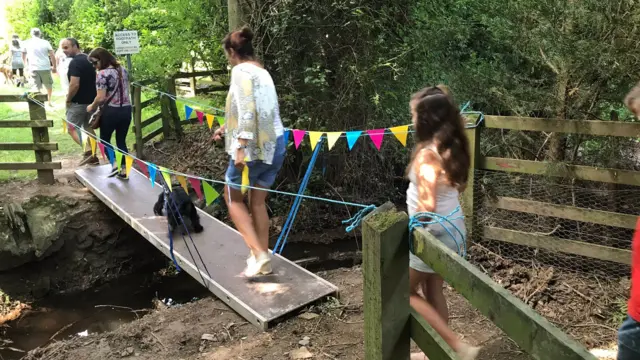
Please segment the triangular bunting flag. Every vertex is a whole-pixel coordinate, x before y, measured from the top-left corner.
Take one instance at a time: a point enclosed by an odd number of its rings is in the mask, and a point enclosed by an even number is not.
[[[157,170],[157,169],[156,165],[152,164],[149,164],[148,168],[149,178],[150,179],[152,188],[155,186],[155,181]]]
[[[204,113],[203,113],[200,111],[196,111],[196,113],[198,120],[201,125],[203,124]]]
[[[166,168],[162,167],[160,167],[160,170],[165,182],[169,189],[169,191],[172,191],[171,176],[171,175]]]
[[[92,137],[89,138],[92,154],[92,156],[96,157],[96,150],[97,144],[96,140]]]
[[[389,129],[401,143],[402,145],[406,147],[408,131],[409,126],[407,125],[403,125],[405,126],[398,126],[390,128]]]
[[[134,159],[131,156],[127,155],[125,157],[125,171],[127,176],[128,176],[131,170],[133,163]]]
[[[203,197],[200,180],[198,179],[193,178],[189,178],[188,180],[191,185],[191,186],[195,191],[199,199],[202,199]]]
[[[289,139],[291,131],[289,130],[285,130],[283,135],[284,137],[285,145],[288,144]]]
[[[135,159],[136,164],[137,164],[140,169],[140,170],[144,175],[144,176],[148,178],[149,177],[149,173],[148,168],[145,162],[141,161],[142,160]]]
[[[62,126],[62,133],[65,134],[68,132],[67,123],[66,121],[63,121],[61,122]]]
[[[106,146],[106,151],[108,159],[110,163],[110,164],[114,165],[115,163],[114,153],[112,148],[109,145],[107,148]]]
[[[213,124],[213,123],[215,119],[214,115],[206,114],[206,118],[208,126],[211,131]]]
[[[223,126],[225,123],[225,118],[222,116],[217,116],[216,118],[218,122],[221,125],[219,126]]]
[[[297,149],[304,138],[306,131],[302,130],[294,130],[296,129],[292,130],[296,149]]]
[[[186,179],[184,176],[176,175],[176,177],[178,181],[187,194],[189,193],[187,184]]]
[[[378,150],[380,150],[382,142],[384,137],[385,129],[374,129],[372,130],[367,130],[367,132],[369,136]]]
[[[206,201],[206,205],[208,206],[217,199],[220,195],[208,182],[204,181],[205,182],[202,182],[205,197]]]
[[[343,134],[340,132],[330,132],[326,133],[327,137],[329,150],[331,150],[334,146],[336,142],[340,137]]]
[[[245,165],[243,169],[242,176],[242,184],[241,191],[244,195],[249,189],[245,186],[249,186],[250,185],[249,172],[249,167]]]
[[[351,132],[346,132],[346,135],[348,143],[349,150],[352,150],[353,147],[360,136],[362,132],[363,131],[349,131]]]
[[[190,106],[185,105],[185,117],[187,121],[190,117],[193,111],[193,108],[189,107]]]
[[[101,141],[100,143],[99,141],[98,146],[101,152],[103,159],[107,160],[106,156],[104,143],[103,145]]]
[[[115,164],[114,166],[118,168],[122,165],[122,161],[123,153],[117,150],[115,150]]]
[[[317,144],[320,140],[322,136],[325,133],[319,132],[311,132],[310,130],[309,134],[312,150],[315,150],[315,148]]]
[[[86,151],[87,144],[89,137],[89,136],[82,131],[81,131],[78,133],[83,135],[81,136],[82,146],[82,150],[83,152]]]

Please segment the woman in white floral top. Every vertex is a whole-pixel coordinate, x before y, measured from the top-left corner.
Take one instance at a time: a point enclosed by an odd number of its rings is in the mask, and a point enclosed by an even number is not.
[[[230,157],[230,163],[226,175],[225,197],[231,217],[250,250],[245,275],[249,277],[272,272],[268,248],[269,230],[269,219],[266,207],[267,191],[254,189],[259,188],[267,189],[272,186],[283,163],[286,151],[284,136],[284,128],[280,118],[277,93],[271,76],[255,58],[252,43],[253,34],[249,28],[245,27],[227,35],[223,41],[223,47],[232,68],[230,89],[226,100],[226,120],[224,125],[215,132],[217,141],[224,133],[226,149]],[[249,182],[252,187],[249,191],[251,212],[245,206],[241,189],[243,171],[248,168]]]

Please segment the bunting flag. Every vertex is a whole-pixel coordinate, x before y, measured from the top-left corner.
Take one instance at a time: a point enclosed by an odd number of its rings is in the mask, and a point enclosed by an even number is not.
[[[206,201],[206,205],[208,206],[217,199],[220,195],[208,182],[204,181],[202,184]]]
[[[367,130],[367,132],[372,141],[378,150],[380,150],[382,142],[384,137],[385,129],[374,129],[372,130]]]
[[[249,186],[250,185],[249,172],[249,167],[245,165],[243,169],[242,176],[242,185],[241,190],[242,194],[245,194],[249,189],[245,186]]]
[[[180,184],[187,194],[189,193],[187,184],[186,179],[184,176],[176,175],[176,178]]]
[[[107,160],[106,156],[105,147],[103,143],[99,141],[98,146],[101,152],[103,159]]]
[[[145,177],[149,178],[149,173],[148,168],[145,162],[141,161],[142,160],[135,159],[135,161],[138,166]]]
[[[134,160],[131,156],[127,155],[125,157],[125,172],[127,176],[129,175],[133,164]]]
[[[213,123],[215,119],[214,115],[206,114],[206,119],[208,126],[211,131],[213,124]]]
[[[106,146],[106,151],[108,159],[110,163],[110,164],[114,165],[115,162],[113,150],[109,145],[107,148]]]
[[[196,111],[196,114],[200,125],[201,124],[202,126],[203,122],[204,113],[200,111]]]
[[[159,168],[166,184],[168,187],[170,192],[172,191],[171,176],[167,168],[161,167]]]
[[[189,183],[190,183],[192,188],[194,189],[196,193],[198,198],[202,200],[203,196],[201,188],[201,184],[199,179],[192,178],[188,178]]]
[[[325,133],[319,132],[309,132],[309,134],[312,150],[315,150],[315,148],[317,144],[320,140],[322,136]]]
[[[81,135],[82,149],[83,152],[86,151],[87,144],[88,140],[90,137],[86,134],[83,133],[83,131],[81,131],[78,133],[83,135],[82,137]]]
[[[351,150],[362,133],[362,131],[349,131],[351,132],[346,132],[346,135],[348,143],[349,150]]]
[[[63,121],[61,122],[62,126],[62,133],[65,134],[68,132],[67,122],[65,121]]]
[[[122,161],[123,153],[117,150],[115,150],[115,162],[116,162],[114,166],[118,168],[120,168]]]
[[[149,178],[150,179],[152,188],[155,186],[155,181],[157,170],[157,169],[156,165],[152,164],[149,164],[148,168]]]
[[[215,118],[217,119],[217,120],[221,127],[222,126],[225,124],[225,118],[220,116],[219,116]]]
[[[401,143],[402,145],[406,147],[408,132],[409,125],[405,125],[403,126],[398,126],[390,128],[389,129]]]
[[[92,154],[92,156],[96,157],[96,150],[97,144],[96,140],[92,137],[89,138]]]
[[[188,120],[190,117],[193,111],[193,108],[189,107],[190,106],[185,105],[185,118]]]
[[[342,134],[342,132],[330,132],[326,133],[327,137],[329,150],[331,150],[334,146],[336,142],[340,137]]]
[[[304,138],[306,131],[302,130],[294,130],[296,129],[292,130],[296,149],[298,149],[300,144]]]
[[[288,144],[291,131],[289,130],[285,130],[283,135],[284,137],[285,145]]]

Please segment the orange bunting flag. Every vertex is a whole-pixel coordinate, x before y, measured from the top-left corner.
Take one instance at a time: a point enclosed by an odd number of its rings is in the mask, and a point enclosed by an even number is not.
[[[321,138],[324,133],[320,132],[316,132],[310,131],[308,132],[312,149],[313,150],[315,150],[316,145],[318,144]]]
[[[97,144],[96,140],[92,137],[89,138],[92,154],[92,156],[96,156],[96,152]]]
[[[341,137],[342,133],[340,132],[330,132],[326,133],[327,137],[329,150],[331,150],[334,146],[337,140]]]
[[[213,123],[215,119],[214,115],[206,114],[206,119],[208,126],[211,131],[213,124]]]
[[[133,164],[134,160],[131,156],[127,155],[125,155],[125,172],[127,176],[129,175]]]
[[[405,126],[398,126],[390,128],[389,129],[394,135],[401,143],[402,145],[406,147],[408,131],[409,127],[408,125],[403,125]]]
[[[189,191],[188,190],[186,178],[184,176],[176,175],[176,177],[178,181],[187,194],[188,194]]]

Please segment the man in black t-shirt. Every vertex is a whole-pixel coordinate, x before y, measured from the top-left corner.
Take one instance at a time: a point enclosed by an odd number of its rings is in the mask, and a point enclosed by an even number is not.
[[[75,142],[82,146],[84,140],[88,143],[87,139],[82,139],[88,135],[80,133],[80,128],[95,138],[95,131],[88,125],[91,114],[86,110],[87,106],[93,102],[96,96],[96,74],[95,69],[88,59],[87,55],[81,52],[79,44],[77,40],[73,38],[66,38],[61,44],[62,49],[66,56],[72,58],[69,64],[67,75],[69,80],[69,84],[68,93],[66,99],[66,117],[69,127],[73,127],[69,132]],[[99,160],[96,156],[92,155],[92,150],[83,149],[84,153],[80,166],[88,164],[95,165],[99,164]]]

